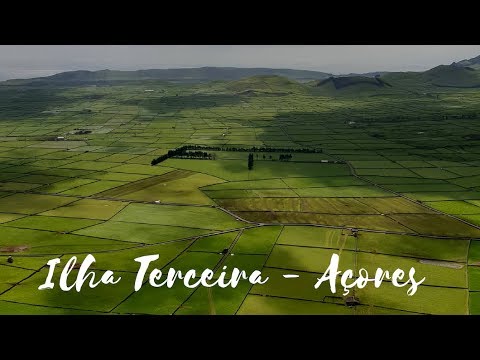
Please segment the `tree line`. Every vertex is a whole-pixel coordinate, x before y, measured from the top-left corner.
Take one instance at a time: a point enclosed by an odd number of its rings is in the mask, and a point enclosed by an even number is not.
[[[260,147],[253,147],[249,148],[239,147],[207,146],[202,145],[185,145],[169,151],[165,154],[159,156],[151,161],[152,166],[156,165],[172,157],[206,159],[215,159],[215,155],[201,150],[220,151],[245,152],[277,152],[300,153],[322,153],[323,149],[295,148],[282,148]],[[278,157],[280,161],[288,161],[292,158],[292,154],[282,154]],[[194,151],[187,152],[187,150],[196,150]],[[271,154],[269,159],[272,159]],[[265,160],[265,155],[263,157]],[[253,160],[253,153],[252,158]]]
[[[275,152],[298,153],[322,153],[323,151],[322,149],[300,148],[283,148],[261,147],[252,147],[248,148],[244,147],[235,147],[217,146],[195,145],[186,145],[181,148],[185,148],[188,150],[205,150],[216,151],[249,152]]]
[[[160,156],[152,160],[151,163],[152,166],[156,165],[168,159],[173,157],[202,159],[208,159],[212,160],[215,159],[215,155],[202,151],[196,150],[198,151],[194,151],[186,152],[192,148],[188,146],[184,146],[168,151],[167,153]]]
[[[215,155],[210,153],[199,151],[193,151],[195,152],[189,151],[191,152],[185,152],[175,156],[175,157],[179,158],[196,159],[204,159],[213,160],[215,159]]]
[[[174,156],[177,156],[182,154],[186,152],[187,149],[186,149],[185,146],[178,148],[171,150],[170,149],[167,153],[160,156],[156,158],[151,161],[151,165],[153,166],[166,160]]]

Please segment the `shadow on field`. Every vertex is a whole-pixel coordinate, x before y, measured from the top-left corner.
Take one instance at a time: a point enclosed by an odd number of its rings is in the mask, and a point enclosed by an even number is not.
[[[190,95],[179,95],[177,96],[171,96],[158,98],[140,99],[130,99],[122,102],[122,105],[135,106],[140,106],[152,112],[161,114],[182,109],[186,110],[190,109],[205,108],[234,105],[241,103],[241,98],[236,95],[204,95],[200,94]]]
[[[44,88],[16,86],[0,86],[0,119],[3,118],[7,119],[17,117],[42,116],[42,112],[45,111],[72,103],[72,99],[60,94],[66,90],[62,88],[44,87]]]

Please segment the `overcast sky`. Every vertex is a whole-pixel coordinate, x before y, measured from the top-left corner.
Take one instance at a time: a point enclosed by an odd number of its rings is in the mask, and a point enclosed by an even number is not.
[[[183,45],[179,46],[165,45],[148,46],[144,45],[115,46],[109,45],[70,45],[66,46],[56,45],[31,46],[3,45],[0,49],[0,80],[15,78],[25,78],[50,75],[55,73],[72,70],[98,70],[107,69],[126,70],[212,66],[257,67],[286,68],[315,70],[339,74],[378,71],[419,71],[428,69],[441,64],[447,64],[480,55],[480,45],[366,45],[238,45]]]

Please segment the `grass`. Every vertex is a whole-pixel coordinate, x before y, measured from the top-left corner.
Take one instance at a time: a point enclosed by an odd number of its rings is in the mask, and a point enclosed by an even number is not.
[[[149,177],[149,175],[130,174],[126,173],[104,172],[95,172],[85,176],[87,177],[85,178],[96,180],[120,181],[125,182],[129,182],[141,180]]]
[[[235,212],[240,216],[246,220],[264,223],[277,224],[316,224],[343,227],[366,229],[383,230],[405,232],[412,232],[411,230],[391,219],[385,216],[377,215],[346,215],[324,214],[293,212],[266,212],[247,211],[245,212]]]
[[[480,214],[480,207],[468,203],[464,201],[439,201],[437,202],[428,202],[427,205],[431,207],[440,211],[455,215],[464,214]]]
[[[101,239],[93,237],[87,237],[56,232],[43,231],[27,229],[20,229],[4,226],[1,227],[2,237],[0,240],[0,247],[5,254],[15,254],[18,252],[10,249],[13,247],[21,247],[25,249],[20,254],[60,254],[80,252],[114,250],[122,249],[131,246],[127,243]]]
[[[379,168],[375,169],[363,168],[365,169],[357,169],[355,170],[356,174],[360,175],[361,176],[374,176],[397,177],[401,177],[414,178],[419,177],[419,175],[407,169],[383,169]]]
[[[469,246],[469,241],[453,239],[443,239],[414,236],[390,234],[383,234],[368,232],[360,232],[358,245],[360,250],[375,254],[378,253],[420,258],[460,262],[465,262],[468,256]]]
[[[0,271],[2,275],[0,282],[0,293],[5,291],[11,288],[24,279],[33,274],[33,271],[2,265],[0,265]]]
[[[468,191],[447,191],[449,192],[443,191],[439,192],[429,191],[414,193],[404,193],[404,195],[417,200],[424,201],[439,201],[462,200],[475,200],[480,199],[480,192]]]
[[[176,281],[172,288],[162,287],[157,288],[151,287],[148,283],[143,285],[141,289],[133,294],[116,308],[114,312],[125,313],[162,314],[173,314],[195,290],[185,287],[182,282]],[[185,271],[191,268],[198,271],[202,271],[207,268],[213,269],[219,259],[220,255],[190,252],[179,257],[168,266],[172,267],[176,270],[180,270]]]
[[[480,265],[480,241],[471,241],[468,256],[468,264],[471,265]]]
[[[265,263],[267,259],[268,255],[260,254],[244,254],[234,253],[233,255],[227,256],[225,260],[215,274],[214,278],[218,278],[218,277],[224,270],[225,274],[225,278],[229,279],[231,276],[230,272],[235,268],[239,269],[240,271],[244,271],[248,274],[250,274],[257,270],[260,271]],[[227,267],[224,269],[222,268]]]
[[[457,72],[442,68],[426,74],[390,74],[380,76],[393,86],[379,87],[346,79],[350,86],[337,89],[332,82],[319,87],[274,77],[258,77],[238,81],[188,84],[157,82],[112,83],[107,86],[0,86],[0,267],[14,279],[1,289],[13,287],[0,297],[0,313],[85,314],[100,312],[155,314],[211,314],[209,294],[205,289],[154,289],[146,285],[136,294],[131,280],[116,289],[108,287],[87,294],[83,300],[74,293],[36,291],[46,269],[34,274],[25,284],[15,285],[16,279],[39,270],[52,257],[61,256],[64,263],[71,253],[96,255],[96,272],[109,268],[133,276],[138,269],[135,257],[159,253],[160,257],[152,266],[202,269],[217,266],[222,258],[226,267],[258,268],[271,279],[263,286],[240,285],[237,289],[211,289],[216,313],[321,314],[345,314],[468,313],[480,313],[477,266],[480,261],[478,230],[461,222],[436,213],[416,201],[480,226],[480,165],[479,120],[471,115],[480,113],[480,97],[476,89],[437,87],[431,81],[449,85],[460,75],[460,85],[473,83],[469,71]],[[370,269],[415,266],[419,275],[426,274],[427,283],[412,297],[386,283],[379,289],[367,288],[357,294],[362,304],[354,310],[346,308],[340,291],[332,295],[327,284],[316,291],[312,286],[334,251],[342,251],[341,259],[350,264],[356,240],[351,236],[341,237],[342,230],[316,226],[358,227],[359,261]],[[246,148],[263,146],[317,149],[315,153],[292,152],[291,162],[278,161],[281,152],[254,152],[254,169],[247,170],[248,152],[204,150],[216,154],[217,160],[171,159],[151,167],[150,160],[184,144],[215,145]],[[219,205],[254,223],[276,224],[244,230],[228,257],[219,254],[231,246],[242,228],[252,226],[215,207]],[[353,176],[347,164],[320,161],[348,160],[358,175],[415,200],[411,202]],[[419,262],[423,259],[455,262],[465,266],[459,270]],[[67,134],[68,141],[52,141],[48,138],[86,128],[91,134]],[[300,274],[296,280],[282,278],[284,272]],[[470,287],[466,289],[467,261]],[[7,263],[8,255],[13,255],[14,263]],[[417,232],[423,236],[400,235]]]
[[[197,235],[208,233],[208,230],[177,226],[169,226],[145,224],[130,223],[111,221],[110,221],[90,227],[75,232],[75,234],[111,239],[140,243],[144,243],[151,244],[180,239],[193,237]]]
[[[203,187],[203,191],[210,191],[213,193],[218,190],[238,190],[261,189],[279,189],[288,188],[288,185],[286,185],[286,180],[285,182],[280,179],[272,179],[268,180],[262,180],[240,181],[230,181]]]
[[[323,273],[327,268],[329,266],[332,254],[340,254],[339,270],[344,270],[348,268],[353,268],[354,262],[354,253],[347,250],[340,252],[340,249],[311,248],[281,245],[274,246],[274,248],[270,256],[267,261],[265,266],[270,267],[295,270],[300,271],[305,271],[317,273]]]
[[[393,213],[390,217],[420,234],[456,236],[461,237],[480,237],[480,230],[459,221],[443,215],[423,214],[404,214],[398,215]]]
[[[133,174],[156,175],[160,175],[168,172],[174,169],[171,168],[157,166],[153,167],[148,165],[136,164],[123,164],[121,165],[115,164],[115,167],[108,169],[113,172]]]
[[[283,180],[289,187],[293,188],[326,187],[343,187],[359,185],[358,186],[366,185],[366,183],[352,176],[320,176],[322,177],[302,178],[287,178]]]
[[[72,169],[91,170],[105,170],[113,167],[119,165],[115,163],[111,163],[100,161],[77,161],[79,162],[75,162],[61,166],[59,167],[62,168]]]
[[[302,197],[362,197],[390,197],[395,196],[382,190],[371,186],[353,186],[349,187],[344,187],[322,188],[316,188],[296,189],[296,192]]]
[[[354,238],[352,237],[346,237],[342,236],[343,230],[305,226],[284,226],[283,230],[278,239],[277,244],[280,245],[290,245],[299,246],[316,247],[336,249],[344,248],[345,249],[355,249]]]
[[[227,233],[218,235],[214,235],[197,239],[194,243],[189,249],[191,251],[198,251],[213,252],[218,253],[229,247],[232,243],[236,236],[237,236],[238,232],[234,231]]]
[[[186,224],[190,227],[194,227],[202,229],[215,230],[227,229],[240,227],[242,224],[229,215],[218,209],[206,207],[184,206],[156,205],[157,204],[131,204],[111,220],[118,221],[133,222],[150,224],[169,225],[177,224],[181,223]]]
[[[198,189],[201,187],[223,181],[208,175],[190,173],[185,177],[171,180],[167,179],[160,179],[164,176],[175,172],[172,172],[162,175],[154,185],[139,188],[131,192],[123,192],[118,195],[114,196],[122,199],[144,201],[155,201],[159,200],[163,202],[170,203],[197,204],[204,204],[206,205],[214,203]],[[122,187],[118,189],[122,192]],[[116,192],[112,191],[113,195]]]
[[[20,253],[16,253],[12,255],[13,263],[8,263],[7,260],[9,256],[3,253],[0,257],[0,262],[4,265],[8,267],[20,268],[21,269],[40,270],[53,256],[41,256],[29,254]]]
[[[272,297],[267,297],[256,295],[248,295],[238,312],[239,315],[307,315],[331,315],[335,314],[350,315],[354,315],[355,312],[353,308],[350,308],[343,305],[326,303],[314,301],[307,301],[295,299]]]
[[[281,197],[279,198],[288,197],[299,197],[293,190],[289,189],[247,189],[240,190],[234,189],[232,190],[222,190],[210,191],[204,190],[206,194],[212,198],[219,199],[227,199],[234,198],[232,199],[241,198],[264,198]]]
[[[22,192],[30,190],[37,188],[41,186],[40,184],[23,183],[9,182],[2,182],[4,183],[0,183],[0,191],[12,192],[17,191],[22,191]]]
[[[467,288],[467,269],[465,265],[458,269],[444,266],[425,263],[417,259],[396,256],[376,254],[366,253],[358,253],[357,262],[358,260],[358,268],[364,268],[370,273],[375,273],[376,269],[379,267],[392,273],[398,268],[403,270],[408,274],[409,269],[414,268],[416,278],[420,279],[424,277],[426,278],[424,285]]]
[[[301,177],[324,176],[330,176],[349,175],[348,169],[345,165],[329,164],[286,163],[275,161],[259,161],[255,162],[254,169],[250,173],[247,169],[247,161],[248,153],[245,153],[245,160],[227,160],[203,161],[184,159],[170,159],[164,162],[165,166],[194,171],[214,176],[222,179],[235,181],[242,180],[253,180],[268,179],[282,177]]]
[[[282,297],[297,299],[317,301],[323,301],[327,297],[331,297],[332,293],[328,284],[323,282],[318,289],[314,289],[314,285],[321,276],[320,274],[311,273],[289,270],[287,271],[279,269],[269,268],[264,268],[261,275],[270,279],[263,285],[254,285],[248,294],[254,295],[258,295]],[[291,279],[286,279],[282,276],[287,273],[295,275],[299,275],[299,277],[293,280]]]
[[[24,217],[25,215],[20,214],[16,214],[0,213],[0,224],[2,223],[6,223],[11,221],[14,220]]]
[[[101,314],[101,313],[90,311],[86,311],[70,309],[59,307],[51,307],[35,305],[24,304],[16,302],[6,301],[0,300],[0,315],[16,315],[20,314],[25,315],[90,315]]]
[[[468,269],[468,278],[469,290],[472,291],[480,291],[480,267],[474,266],[469,266]]]
[[[135,258],[148,255],[158,254],[159,258],[155,261],[151,263],[151,267],[162,268],[165,266],[178,256],[189,247],[193,241],[181,241],[175,242],[161,244],[150,246],[137,246],[133,248],[119,249],[117,251],[93,253],[96,259],[95,268],[104,270],[108,269],[112,270],[125,271],[135,273],[139,270],[139,263],[134,260]],[[84,258],[85,254],[76,255],[81,262]]]
[[[443,183],[439,183],[437,184],[394,184],[384,185],[386,188],[396,192],[405,193],[427,192],[438,191],[460,191],[465,190],[465,188],[453,184]]]
[[[399,310],[409,311],[423,314],[462,315],[468,314],[468,290],[461,289],[427,286],[420,286],[415,294],[410,298],[406,293],[407,289],[395,287],[389,283],[383,283],[381,287],[377,289],[369,285],[363,289],[358,290],[358,295],[362,303]]]
[[[250,283],[240,282],[236,288],[221,288],[215,287],[211,288],[210,296],[207,289],[202,287],[198,288],[189,299],[184,302],[175,312],[176,315],[210,315],[214,314],[219,315],[234,315],[246,296],[251,286]]]
[[[135,276],[129,273],[116,273],[116,277],[121,276],[122,280],[113,286],[112,284],[106,285],[102,284],[93,289],[87,286],[82,287],[82,292],[71,291],[67,292],[62,291],[57,284],[53,289],[40,291],[37,287],[44,283],[47,273],[47,269],[44,269],[22,282],[21,285],[14,288],[0,296],[0,300],[15,301],[27,304],[84,310],[90,310],[107,312],[113,309],[116,305],[130,294],[132,290]],[[56,271],[54,277],[57,283],[60,271]],[[97,279],[103,274],[97,271],[96,274]],[[70,276],[78,272],[75,269]],[[69,284],[73,283],[70,280]]]
[[[193,292],[195,290],[186,287],[180,282],[176,282],[171,288],[163,287],[157,288],[151,287],[148,283],[143,285],[141,289],[130,296],[116,308],[114,310],[115,313],[126,314],[143,314],[166,315],[171,315],[182,305]]]
[[[125,202],[104,200],[82,199],[62,207],[42,213],[41,215],[50,216],[71,217],[89,219],[107,220],[116,214],[126,206],[129,204]],[[74,201],[73,197],[68,199]]]
[[[75,201],[75,198],[67,197],[45,195],[29,194],[22,194],[15,194],[6,197],[0,198],[0,212],[6,212],[24,214],[34,214],[57,208]]]
[[[470,296],[469,300],[470,306],[470,314],[473,315],[480,315],[480,293],[478,292],[473,292],[468,296]]]
[[[89,196],[105,191],[109,189],[118,187],[124,184],[124,182],[114,181],[102,180],[98,181],[84,185],[79,186],[62,192],[61,194],[77,196]]]
[[[98,224],[101,221],[84,219],[68,218],[55,217],[41,216],[29,216],[21,219],[9,222],[6,226],[10,226],[19,228],[32,229],[45,230],[59,232],[69,232],[94,225]]]
[[[438,168],[419,168],[417,169],[413,169],[411,170],[423,178],[444,179],[450,179],[458,177],[458,175],[450,172],[449,171]]]
[[[244,230],[241,236],[235,245],[232,250],[233,253],[244,254],[268,254],[271,250],[279,235],[282,229],[280,226],[266,226],[262,227]]]
[[[71,179],[64,180],[47,185],[37,189],[38,192],[55,194],[79,187],[81,187],[94,182],[96,180],[79,178],[75,178]]]
[[[364,198],[359,200],[360,202],[365,204],[369,206],[379,212],[384,214],[407,213],[433,213],[432,211],[413,202],[400,197],[396,197],[394,198]]]

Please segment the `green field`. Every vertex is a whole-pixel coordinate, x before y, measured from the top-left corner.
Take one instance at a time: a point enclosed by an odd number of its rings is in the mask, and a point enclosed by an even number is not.
[[[480,314],[480,112],[480,93],[471,79],[462,85],[440,74],[381,74],[391,86],[373,86],[374,78],[358,83],[355,76],[336,80],[299,82],[273,75],[213,82],[138,80],[88,84],[78,83],[42,86],[21,81],[0,85],[0,314],[353,314]],[[188,289],[178,282],[171,288],[151,288],[146,277],[141,291],[135,292],[132,285],[139,265],[134,258],[158,253],[159,257],[150,267],[200,272],[209,267],[217,280],[223,269],[259,270],[271,279],[263,285],[240,282],[237,288]],[[371,274],[378,266],[387,271],[416,269],[417,276],[427,278],[413,297],[406,296],[406,287],[396,288],[388,279],[378,289],[370,284],[354,293],[360,305],[347,308],[339,280],[334,294],[326,283],[316,290],[312,286],[325,271],[333,254],[340,254],[340,270],[365,268]],[[97,258],[92,268],[97,275],[110,268],[124,278],[119,284],[69,292],[36,289],[45,280],[47,260],[59,256],[62,265],[75,254],[81,262],[90,253]],[[153,160],[183,146],[189,149],[152,166]],[[283,274],[299,275],[298,279],[284,279]],[[254,158],[250,171],[248,165],[249,154]]]

